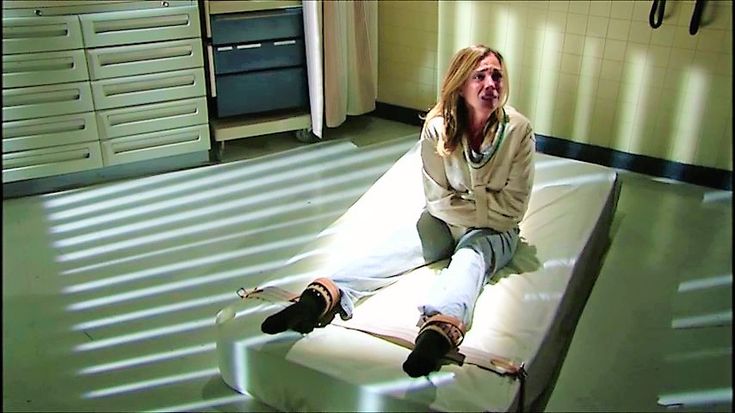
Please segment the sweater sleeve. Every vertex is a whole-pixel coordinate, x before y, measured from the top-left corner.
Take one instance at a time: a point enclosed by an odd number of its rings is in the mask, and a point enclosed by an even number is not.
[[[534,179],[534,168],[535,136],[530,125],[528,125],[518,149],[513,158],[508,179],[505,186],[498,191],[488,191],[488,212],[490,221],[501,222],[511,220],[515,226],[522,220],[527,209]]]
[[[474,200],[464,198],[454,189],[450,187],[446,174],[443,160],[436,150],[437,139],[436,130],[427,125],[422,132],[421,141],[421,154],[423,169],[423,183],[426,200],[427,208],[431,215],[449,224],[458,226],[471,227],[475,225],[473,212],[475,208]]]

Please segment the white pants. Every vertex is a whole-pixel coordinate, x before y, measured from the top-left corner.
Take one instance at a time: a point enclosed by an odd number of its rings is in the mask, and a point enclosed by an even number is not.
[[[488,228],[469,229],[456,240],[445,223],[424,211],[416,223],[407,222],[405,228],[392,229],[391,236],[377,248],[365,253],[331,277],[342,293],[340,314],[343,319],[351,318],[355,302],[396,281],[399,275],[427,264],[451,257],[448,267],[443,269],[427,297],[423,299],[419,309],[424,316],[442,314],[456,317],[469,326],[476,300],[485,282],[497,271],[510,261],[517,247],[519,235],[518,227],[502,233]]]

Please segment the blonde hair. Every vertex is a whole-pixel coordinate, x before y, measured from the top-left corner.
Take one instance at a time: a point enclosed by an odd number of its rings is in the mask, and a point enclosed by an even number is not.
[[[442,82],[438,101],[430,110],[426,116],[424,127],[435,117],[443,116],[444,134],[439,137],[436,150],[439,155],[445,157],[452,153],[458,147],[462,135],[466,129],[467,115],[464,100],[460,95],[462,88],[480,62],[490,54],[494,55],[500,63],[503,70],[503,88],[498,107],[494,112],[494,117],[499,120],[503,118],[503,108],[509,97],[509,82],[503,57],[499,52],[484,45],[473,45],[460,50],[453,56]]]

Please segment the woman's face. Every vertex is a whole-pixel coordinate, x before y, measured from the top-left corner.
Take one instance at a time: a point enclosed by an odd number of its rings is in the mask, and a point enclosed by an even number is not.
[[[492,52],[482,59],[463,85],[460,95],[464,98],[469,111],[482,114],[487,115],[498,107],[504,86],[504,82],[503,69],[499,60]]]

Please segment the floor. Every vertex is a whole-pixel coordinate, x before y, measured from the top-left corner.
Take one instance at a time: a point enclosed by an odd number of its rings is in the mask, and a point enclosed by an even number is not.
[[[219,378],[212,326],[216,312],[236,298],[235,291],[242,285],[253,284],[291,257],[352,204],[415,141],[419,128],[368,116],[351,118],[316,144],[302,144],[288,133],[228,142],[220,165],[82,188],[66,192],[3,200],[3,411],[270,411],[269,407],[228,388]],[[732,193],[621,172],[622,190],[613,227],[613,240],[601,272],[586,305],[546,411],[732,411]]]

